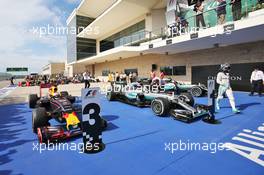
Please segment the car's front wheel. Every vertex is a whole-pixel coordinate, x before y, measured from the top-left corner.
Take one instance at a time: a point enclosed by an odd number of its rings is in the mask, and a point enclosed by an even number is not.
[[[32,128],[34,133],[37,133],[37,129],[45,126],[49,126],[50,125],[49,122],[49,117],[47,116],[46,109],[42,107],[41,107],[34,109],[32,112]]]
[[[169,113],[170,107],[170,103],[168,99],[164,98],[157,98],[153,100],[151,104],[151,108],[152,110],[155,114],[155,115],[163,117],[167,115]]]
[[[201,88],[197,86],[195,87],[193,87],[190,91],[191,95],[195,97],[201,97],[203,94],[203,92]]]
[[[32,109],[36,107],[37,102],[39,98],[38,98],[37,94],[30,94],[29,97],[29,107]]]

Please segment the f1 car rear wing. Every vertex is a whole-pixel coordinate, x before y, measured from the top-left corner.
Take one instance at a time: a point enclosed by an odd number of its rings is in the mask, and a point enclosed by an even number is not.
[[[40,97],[42,97],[42,89],[45,89],[53,87],[52,86],[52,84],[50,83],[46,84],[42,84],[41,82],[40,87]]]

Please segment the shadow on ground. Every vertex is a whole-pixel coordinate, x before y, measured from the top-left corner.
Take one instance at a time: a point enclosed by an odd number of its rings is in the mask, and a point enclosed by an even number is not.
[[[16,104],[14,105],[4,105],[0,106],[0,112],[1,116],[0,125],[0,143],[1,147],[0,148],[0,166],[9,163],[13,161],[12,156],[13,154],[17,153],[17,147],[18,147],[25,144],[26,143],[31,142],[34,140],[30,140],[22,139],[21,134],[26,130],[28,130],[26,123],[26,117],[25,113],[29,113],[30,111],[26,106],[25,104]],[[3,174],[7,175],[12,173],[12,171],[10,170],[1,170],[0,173],[1,175]]]

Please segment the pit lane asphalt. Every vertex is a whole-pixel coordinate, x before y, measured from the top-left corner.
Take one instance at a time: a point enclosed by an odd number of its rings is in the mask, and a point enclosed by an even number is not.
[[[264,99],[257,96],[250,97],[245,93],[236,92],[235,95],[238,107],[242,110],[242,114],[236,115],[232,114],[229,102],[225,98],[221,104],[222,108],[220,113],[215,116],[222,122],[218,125],[213,125],[207,124],[200,120],[190,124],[183,123],[169,118],[161,118],[154,116],[150,108],[139,108],[118,102],[108,102],[105,97],[101,97],[102,113],[103,117],[109,122],[109,127],[103,134],[103,140],[106,145],[106,149],[101,153],[89,155],[85,154],[80,154],[76,151],[45,151],[41,153],[33,149],[33,143],[37,143],[36,135],[33,134],[31,128],[31,112],[26,103],[26,98],[29,92],[38,92],[38,88],[31,87],[29,88],[16,88],[7,98],[11,97],[21,98],[21,101],[16,101],[12,104],[8,103],[0,106],[0,112],[1,116],[0,125],[0,175],[15,175],[19,174],[30,175],[38,174],[42,175],[63,173],[64,175],[77,174],[103,174],[107,175],[126,174],[142,174],[147,175],[154,174],[167,175],[171,174],[184,175],[191,175],[198,174],[209,175],[213,174],[217,175],[230,174],[249,175],[247,174],[263,175],[264,167],[254,162],[231,151],[221,151],[214,154],[204,151],[176,151],[172,154],[164,149],[164,143],[181,141],[198,143],[209,142],[233,142],[232,138],[245,129],[255,130],[264,123]],[[72,93],[80,94],[81,85],[67,85],[63,87]],[[81,143],[82,139],[78,138],[65,142],[68,143]],[[197,102],[205,104],[207,98],[198,98]],[[235,142],[245,146],[253,146],[243,143]],[[263,148],[253,147],[255,148],[263,150]]]

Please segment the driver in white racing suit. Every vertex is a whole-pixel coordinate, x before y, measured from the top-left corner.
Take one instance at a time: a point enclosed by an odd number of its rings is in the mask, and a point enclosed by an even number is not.
[[[229,100],[230,104],[232,108],[233,113],[240,113],[240,111],[236,108],[235,104],[235,100],[234,98],[232,89],[230,85],[230,74],[229,76],[230,68],[230,64],[226,63],[224,64],[222,64],[221,67],[220,71],[217,75],[217,83],[219,84],[218,95],[217,99],[216,100],[216,110],[219,111],[220,109],[219,103],[222,98],[223,100],[223,96],[225,92]]]

